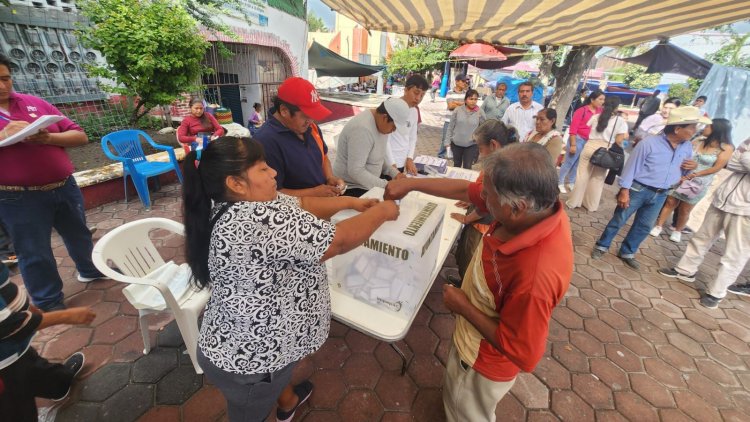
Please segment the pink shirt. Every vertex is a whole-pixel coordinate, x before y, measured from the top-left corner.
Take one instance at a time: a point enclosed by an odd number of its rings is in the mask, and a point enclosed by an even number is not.
[[[0,185],[21,186],[39,186],[64,180],[73,173],[74,167],[63,147],[50,145],[39,145],[20,142],[13,145],[0,148]],[[9,116],[3,112],[2,115],[16,121],[32,122],[43,115],[63,115],[57,108],[40,98],[30,95],[11,92],[9,99]],[[66,118],[46,128],[51,133],[60,133],[73,130],[84,131],[70,119]],[[10,123],[0,118],[0,132],[6,125]]]
[[[208,117],[211,124],[209,127],[204,127],[200,118],[197,118],[191,115],[184,117],[177,131],[179,143],[189,143],[197,141],[195,138],[198,133],[210,133],[216,137],[224,135],[224,129],[219,124],[215,117],[207,112],[203,114]]]
[[[585,140],[588,140],[590,134],[591,128],[588,124],[590,118],[596,114],[601,114],[602,110],[601,108],[597,108],[595,112],[591,111],[590,107],[587,105],[578,108],[574,113],[571,121],[570,130],[570,134],[571,138],[576,135]]]

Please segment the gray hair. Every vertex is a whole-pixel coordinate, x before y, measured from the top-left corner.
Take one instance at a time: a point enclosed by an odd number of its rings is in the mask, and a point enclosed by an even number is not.
[[[557,173],[551,157],[545,148],[535,143],[516,143],[503,148],[486,157],[483,166],[485,173],[485,180],[490,183],[489,188],[493,189],[500,198],[501,203],[509,203],[514,206],[523,201],[532,212],[540,212],[548,209],[557,203],[559,194]]]
[[[485,145],[489,145],[492,140],[496,141],[503,147],[520,140],[516,129],[509,125],[505,125],[502,121],[495,119],[488,119],[479,126],[473,133],[474,141],[478,144]]]

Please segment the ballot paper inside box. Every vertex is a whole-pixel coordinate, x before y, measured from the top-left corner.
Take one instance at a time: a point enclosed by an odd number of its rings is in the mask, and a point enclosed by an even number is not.
[[[411,194],[400,201],[400,214],[398,220],[384,223],[364,244],[345,254],[334,257],[332,261],[333,274],[329,281],[330,287],[371,305],[399,314],[409,315],[417,311],[421,298],[432,282],[432,274],[436,266],[445,206],[419,197],[419,194]],[[335,223],[358,214],[356,211],[346,210],[333,215],[332,221]],[[363,198],[382,198],[383,188],[374,188],[365,194]]]

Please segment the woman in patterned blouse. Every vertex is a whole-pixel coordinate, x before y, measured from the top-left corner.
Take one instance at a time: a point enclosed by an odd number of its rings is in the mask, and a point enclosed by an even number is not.
[[[343,197],[327,198],[289,196],[276,191],[275,171],[266,164],[261,144],[249,139],[222,137],[213,142],[198,156],[196,151],[187,154],[184,167],[183,206],[186,234],[186,255],[197,285],[201,288],[211,287],[212,293],[205,312],[199,338],[198,360],[206,375],[223,393],[227,401],[230,421],[264,421],[276,402],[278,421],[291,420],[297,407],[311,395],[313,385],[307,380],[295,386],[290,385],[291,372],[298,361],[319,349],[327,338],[330,326],[330,298],[324,261],[361,245],[383,222],[397,218],[398,208],[394,202]],[[326,220],[341,209],[357,209],[360,214],[335,225]]]

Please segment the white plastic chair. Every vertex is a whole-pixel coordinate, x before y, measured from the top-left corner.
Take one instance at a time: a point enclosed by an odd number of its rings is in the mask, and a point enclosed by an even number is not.
[[[106,234],[96,243],[92,253],[92,258],[95,265],[103,274],[112,279],[129,284],[122,292],[139,313],[139,322],[144,344],[144,355],[150,352],[150,341],[147,322],[144,317],[151,313],[167,311],[173,313],[188,352],[197,373],[203,373],[197,361],[196,353],[198,334],[198,317],[203,310],[210,296],[210,289],[196,290],[189,283],[192,274],[187,264],[178,265],[171,261],[165,262],[149,237],[149,232],[156,229],[161,229],[184,236],[184,226],[180,223],[164,218],[146,218],[121,225]],[[110,261],[119,271],[109,268]]]

